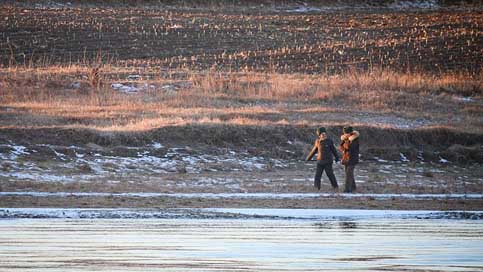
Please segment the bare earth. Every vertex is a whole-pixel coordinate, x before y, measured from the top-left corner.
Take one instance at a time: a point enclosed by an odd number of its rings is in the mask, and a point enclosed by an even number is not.
[[[43,1],[33,5],[28,1],[7,1],[0,5],[0,186],[0,207],[85,207],[164,208],[214,207],[415,209],[446,210],[483,210],[483,93],[482,89],[483,29],[483,11],[477,6],[455,8],[438,5],[402,7],[381,0],[381,7],[330,7],[293,4],[288,6],[266,5],[215,7],[211,6],[191,7],[187,5],[124,6]],[[316,163],[303,161],[314,139],[314,128],[324,125],[336,143],[343,125],[352,124],[361,132],[361,163],[356,167],[357,197],[333,192],[324,175],[322,197],[284,198],[269,197],[288,193],[307,194],[320,193],[312,187]],[[266,197],[232,198],[180,197],[176,194],[270,194]],[[129,195],[80,195],[76,193],[138,193],[166,193],[162,196],[136,197]],[[342,192],[344,184],[343,166],[333,165]],[[448,196],[422,199],[405,197],[401,194],[414,195],[430,194]],[[76,194],[42,196],[38,192]],[[397,194],[383,200],[376,195]],[[26,196],[12,193],[29,192]]]
[[[130,147],[131,153],[111,154],[105,149],[92,150],[88,148],[49,146],[49,154],[40,146],[4,145],[2,153],[1,192],[32,192],[32,195],[0,195],[0,207],[120,207],[127,208],[224,207],[305,208],[344,208],[399,209],[462,210],[480,210],[483,203],[483,198],[467,198],[463,195],[483,194],[482,170],[479,164],[460,165],[444,161],[438,162],[411,161],[402,154],[398,160],[390,161],[375,157],[362,156],[362,162],[357,166],[356,175],[359,197],[352,197],[347,194],[332,194],[319,197],[276,199],[278,194],[291,194],[334,193],[325,176],[320,193],[313,186],[313,175],[315,171],[315,162],[304,162],[299,159],[277,159],[252,155],[246,152],[221,149],[210,154],[189,147],[168,148],[156,143],[143,147]],[[245,198],[206,198],[201,195],[206,194],[250,194],[265,193],[267,197]],[[447,195],[447,198],[412,199],[396,196],[384,199],[376,197],[384,194],[435,195]],[[163,193],[167,195],[148,197],[138,197],[126,195],[88,196],[90,192],[105,193]],[[34,192],[48,192],[85,193],[88,195],[36,196]],[[334,163],[334,169],[342,191],[344,183],[342,166]],[[179,193],[195,195],[188,198],[179,197]],[[456,198],[449,197],[455,194],[464,196]],[[119,153],[122,147],[117,147]]]

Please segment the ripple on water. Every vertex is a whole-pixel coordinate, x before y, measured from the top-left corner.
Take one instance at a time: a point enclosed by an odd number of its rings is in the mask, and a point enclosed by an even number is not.
[[[401,218],[331,219],[296,220],[292,219],[185,219],[16,219],[0,220],[0,271],[135,271],[158,270],[181,271],[193,270],[214,271],[311,271],[349,269],[353,271],[382,270],[396,271],[409,270],[473,271],[483,269],[483,222],[468,220],[405,219]]]

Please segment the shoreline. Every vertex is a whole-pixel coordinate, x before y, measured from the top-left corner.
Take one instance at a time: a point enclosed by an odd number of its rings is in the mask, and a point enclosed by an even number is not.
[[[283,209],[261,208],[242,209],[230,208],[179,208],[157,209],[122,209],[100,208],[0,208],[0,220],[3,219],[250,219],[313,220],[349,220],[392,219],[460,219],[483,220],[483,210],[469,212],[461,210],[457,211],[421,210],[416,211],[412,210],[374,210],[352,209]]]

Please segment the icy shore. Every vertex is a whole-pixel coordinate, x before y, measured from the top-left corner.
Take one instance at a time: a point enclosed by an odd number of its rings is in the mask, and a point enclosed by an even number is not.
[[[449,212],[441,211],[432,211],[422,210],[418,211],[396,210],[369,210],[347,209],[242,209],[220,208],[186,209],[109,209],[53,208],[0,208],[0,219],[40,218],[63,219],[289,219],[312,220],[361,220],[386,218],[409,219],[464,219],[483,220],[483,211],[470,212],[460,211],[453,211]]]

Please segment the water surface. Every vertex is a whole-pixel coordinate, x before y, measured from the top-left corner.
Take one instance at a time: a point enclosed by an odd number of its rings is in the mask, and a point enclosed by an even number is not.
[[[172,219],[50,219],[0,219],[0,271],[154,271],[158,270],[173,271],[321,271],[400,271],[404,270],[447,271],[483,271],[483,224],[482,220],[408,219],[397,218],[333,219]]]

